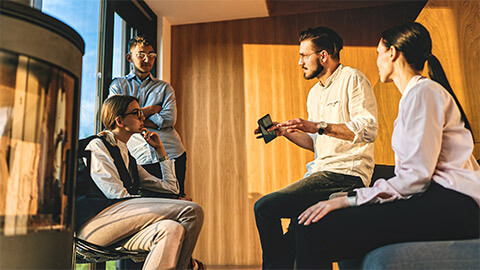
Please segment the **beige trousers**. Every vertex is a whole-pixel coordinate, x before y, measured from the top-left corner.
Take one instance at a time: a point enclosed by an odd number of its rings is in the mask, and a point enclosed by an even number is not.
[[[203,211],[201,207],[193,202],[182,200],[158,198],[132,198],[112,205],[87,221],[78,231],[78,237],[95,244],[105,246],[116,244],[130,250],[146,250],[150,252],[144,264],[144,269],[186,269],[188,265],[203,223]]]

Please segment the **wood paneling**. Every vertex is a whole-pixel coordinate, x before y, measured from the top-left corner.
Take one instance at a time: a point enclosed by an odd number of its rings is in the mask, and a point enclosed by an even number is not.
[[[257,127],[257,119],[269,113],[274,121],[281,122],[298,117],[307,118],[305,107],[308,91],[316,81],[306,81],[302,79],[302,73],[296,64],[298,60],[298,46],[290,45],[263,45],[249,44],[243,46],[245,87],[245,136],[248,142],[246,150],[247,160],[256,162],[247,162],[247,172],[248,192],[257,199],[265,193],[280,189],[297,180],[302,178],[305,171],[305,164],[314,158],[313,153],[296,146],[284,138],[278,138],[268,144],[264,144],[263,140],[255,140],[255,136],[252,131]],[[272,181],[259,181],[255,179],[269,179]],[[269,72],[257,72],[262,69]]]
[[[306,108],[307,93],[316,80],[305,81],[298,65],[298,34],[307,28],[323,25],[333,28],[344,38],[345,48],[341,55],[343,63],[359,69],[376,85],[378,78],[375,62],[375,49],[381,31],[402,21],[415,19],[419,11],[418,2],[408,6],[396,5],[362,9],[294,15],[213,23],[176,26],[172,27],[172,84],[176,90],[178,111],[177,128],[186,146],[188,155],[186,192],[205,209],[205,222],[194,256],[211,265],[259,265],[261,261],[261,251],[253,214],[253,204],[259,197],[285,186],[301,178],[306,171],[305,164],[314,158],[311,152],[298,148],[283,138],[278,138],[268,144],[256,139],[253,133],[258,118],[269,112],[275,120],[283,121],[295,117],[307,117]],[[379,100],[387,100],[391,95],[387,93]],[[390,137],[381,143],[390,146]],[[375,87],[376,92],[383,91],[385,87]],[[386,118],[385,122],[391,124],[394,120]],[[381,127],[388,126],[381,122]]]
[[[440,61],[452,87],[466,113],[472,128],[476,144],[476,148],[474,152],[476,159],[480,158],[480,149],[478,149],[480,141],[480,80],[478,80],[480,73],[480,1],[434,0],[430,0],[427,4],[418,17],[416,21],[423,24],[430,32],[433,43],[433,53]]]
[[[369,8],[283,16],[202,24],[172,26],[172,85],[176,88],[178,113],[177,128],[186,146],[188,155],[186,191],[188,195],[205,209],[205,222],[194,256],[211,265],[259,265],[261,261],[261,252],[253,214],[253,204],[259,197],[285,186],[299,179],[306,171],[305,164],[313,158],[312,153],[294,146],[283,138],[279,138],[266,145],[252,135],[257,119],[267,113],[271,113],[273,119],[281,121],[295,117],[306,117],[306,97],[309,89],[315,81],[305,81],[298,65],[298,33],[306,28],[323,25],[335,29],[344,39],[345,47],[341,55],[341,63],[360,69],[371,81],[377,99],[379,114],[379,137],[375,143],[376,163],[393,164],[394,158],[390,140],[398,108],[400,94],[393,84],[378,83],[375,48],[382,31],[400,22],[415,20],[424,2],[409,2],[401,5],[381,6]],[[430,1],[418,19],[431,31],[434,42],[434,52],[442,61],[452,84],[467,112],[469,119],[473,123],[477,142],[480,137],[478,125],[479,121],[478,41],[479,37],[478,3],[451,1]]]

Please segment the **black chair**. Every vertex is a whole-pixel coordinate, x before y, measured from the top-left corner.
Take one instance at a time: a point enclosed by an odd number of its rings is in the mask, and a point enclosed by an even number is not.
[[[124,259],[130,259],[136,262],[143,262],[146,258],[148,254],[148,251],[134,251],[126,250],[122,248],[112,246],[108,247],[99,246],[78,238],[74,237],[76,256],[76,263],[82,264],[85,263],[89,263],[89,269],[105,269],[107,260],[108,261]]]

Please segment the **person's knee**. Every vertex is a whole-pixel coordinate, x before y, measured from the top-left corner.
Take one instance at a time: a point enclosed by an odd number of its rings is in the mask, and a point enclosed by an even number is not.
[[[274,196],[271,194],[267,194],[259,199],[255,202],[254,207],[255,216],[262,216],[264,213],[269,212],[270,209],[274,202]]]
[[[199,224],[203,224],[204,216],[204,212],[201,206],[193,202],[189,202],[189,207],[188,205],[189,212],[191,212],[193,217],[194,217],[196,223]]]

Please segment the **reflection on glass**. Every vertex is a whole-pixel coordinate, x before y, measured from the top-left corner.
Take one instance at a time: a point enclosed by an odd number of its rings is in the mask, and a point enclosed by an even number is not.
[[[125,54],[128,53],[126,46],[125,46],[127,38],[126,37],[126,23],[115,11],[114,16],[114,33],[113,48],[112,71],[112,78],[119,77],[125,75],[125,63],[126,59]]]
[[[65,23],[71,27],[81,35],[85,42],[85,54],[83,58],[81,85],[80,128],[79,131],[79,138],[84,138],[94,134],[95,112],[96,112],[95,103],[97,84],[97,68],[99,40],[100,8],[102,1],[98,0],[67,1],[63,0],[42,0],[42,12],[54,17]]]
[[[25,234],[31,230],[47,230],[56,229],[61,230],[66,229],[67,218],[65,214],[67,199],[63,191],[65,185],[66,163],[66,151],[71,148],[69,132],[72,128],[73,97],[76,81],[70,74],[56,67],[29,57],[0,50],[0,119],[0,233],[7,235]]]

